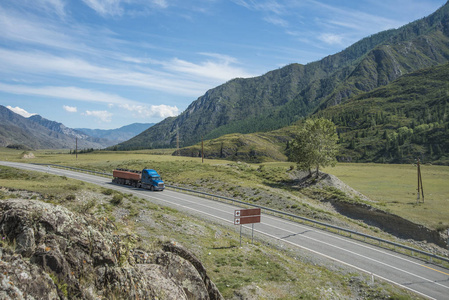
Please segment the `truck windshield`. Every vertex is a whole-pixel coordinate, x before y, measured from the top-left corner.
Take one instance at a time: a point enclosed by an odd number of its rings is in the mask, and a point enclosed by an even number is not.
[[[151,179],[154,180],[161,180],[160,176],[151,176]]]

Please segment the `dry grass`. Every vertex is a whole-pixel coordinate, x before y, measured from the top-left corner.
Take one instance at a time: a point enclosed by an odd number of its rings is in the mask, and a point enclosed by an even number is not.
[[[448,218],[449,214],[449,167],[428,165],[421,166],[422,179],[423,183],[425,202],[417,204],[417,167],[413,165],[366,164],[338,164],[335,168],[331,168],[324,170],[340,178],[344,182],[373,200],[378,201],[381,207],[405,218],[424,225],[434,229],[441,229],[449,227],[449,222]]]

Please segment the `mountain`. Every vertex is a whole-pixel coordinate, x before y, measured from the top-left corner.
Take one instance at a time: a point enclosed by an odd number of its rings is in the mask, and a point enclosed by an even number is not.
[[[94,137],[88,134],[86,134],[79,130],[66,127],[66,126],[60,123],[46,119],[38,115],[34,115],[28,118],[28,119],[41,125],[55,132],[61,133],[67,136],[78,139],[78,141],[84,141],[93,143],[91,148],[104,148],[115,144],[115,140],[114,142],[104,138]]]
[[[65,127],[63,124],[47,120],[39,116],[34,116],[26,118],[13,112],[7,108],[0,105],[0,146],[5,147],[22,147],[34,149],[62,149],[64,148],[75,149],[76,138],[78,138],[78,149],[97,148],[105,148],[104,141],[90,137],[81,133]],[[112,145],[110,141],[108,145]]]
[[[34,115],[28,118],[28,119],[41,125],[51,130],[52,131],[57,132],[63,134],[67,136],[76,138],[79,140],[83,140],[98,144],[96,148],[103,148],[114,144],[114,142],[109,140],[96,137],[86,134],[79,130],[69,128],[62,124],[57,122],[46,119],[38,115]]]
[[[136,136],[145,130],[149,128],[155,124],[153,123],[135,123],[128,125],[116,129],[106,130],[96,129],[78,128],[74,130],[81,132],[89,136],[97,138],[106,139],[110,141],[114,142],[114,144],[126,141]]]
[[[449,60],[449,3],[447,3],[430,16],[393,30],[384,31],[366,38],[338,53],[306,65],[292,64],[258,77],[245,79],[237,78],[208,91],[191,104],[180,116],[166,119],[126,142],[120,143],[116,148],[120,150],[165,147],[175,147],[178,139],[181,146],[193,145],[201,140],[214,138],[230,133],[247,133],[273,130],[289,125],[302,118],[322,109],[343,103],[349,98],[387,84],[404,75],[420,69],[443,64]]]
[[[414,163],[417,158],[426,163],[449,165],[449,63],[444,65],[424,69],[402,76],[387,85],[351,98],[339,105],[331,106],[318,111],[311,117],[323,117],[332,120],[337,126],[340,148],[338,156],[338,161],[361,162],[396,163]],[[295,124],[278,130],[260,133],[240,134],[230,134],[204,142],[204,157],[209,158],[221,158],[252,162],[271,161],[275,160],[286,161],[290,142],[303,121],[299,121]],[[197,144],[179,149],[179,154],[185,156],[201,156],[202,145]],[[172,155],[177,154],[176,149]]]

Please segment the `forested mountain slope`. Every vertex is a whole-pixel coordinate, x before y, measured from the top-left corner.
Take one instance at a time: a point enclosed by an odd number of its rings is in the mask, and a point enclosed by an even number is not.
[[[386,86],[350,99],[346,103],[328,108],[317,113],[316,115],[331,119],[337,126],[339,132],[341,148],[339,160],[377,162],[413,163],[417,157],[426,162],[449,164],[449,64],[421,70],[404,76]]]
[[[331,119],[337,126],[340,147],[338,157],[339,161],[364,162],[414,163],[418,157],[424,162],[449,165],[449,64],[421,70],[405,75],[385,86],[349,99],[344,103],[326,108],[310,116]],[[204,142],[204,154],[206,158],[221,158],[244,161],[257,162],[279,160],[287,160],[290,142],[303,122],[299,121],[295,124],[278,130],[261,133],[239,134],[229,134]],[[201,143],[180,149],[179,154],[186,156],[201,156]]]

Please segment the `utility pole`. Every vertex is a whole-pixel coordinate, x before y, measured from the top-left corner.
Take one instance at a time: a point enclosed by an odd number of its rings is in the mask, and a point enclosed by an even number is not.
[[[204,163],[204,146],[203,135],[202,137],[202,151],[201,149],[202,157],[202,163]]]
[[[176,134],[176,138],[177,152],[177,156],[178,156],[180,155],[179,150],[179,127],[177,124]]]
[[[417,197],[417,203],[419,203],[420,197],[420,193],[422,196],[422,200],[424,204],[424,195],[423,190],[422,179],[420,167],[420,161],[418,157],[417,162],[417,170],[418,178],[417,176],[418,183],[417,192],[418,190]]]
[[[78,156],[77,145],[77,136],[76,138],[76,150],[75,148],[76,159],[76,161]]]

